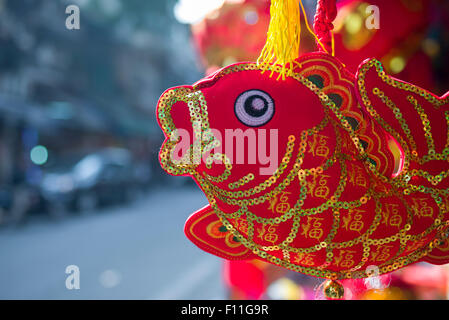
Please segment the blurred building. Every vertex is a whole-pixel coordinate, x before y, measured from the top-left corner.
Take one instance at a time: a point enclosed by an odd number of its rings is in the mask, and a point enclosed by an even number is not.
[[[20,0],[0,0],[0,158],[0,187],[7,188],[38,183],[41,173],[40,167],[48,158],[77,150],[94,150],[109,146],[119,146],[128,149],[142,162],[158,171],[157,154],[162,137],[154,116],[157,100],[166,87],[193,82],[201,75],[190,41],[190,31],[188,27],[177,22],[173,15],[174,0],[145,1],[133,0]],[[70,30],[66,29],[66,7],[71,4],[79,5],[80,11],[80,30]],[[30,154],[35,146],[43,146],[46,153],[43,161],[34,162]]]

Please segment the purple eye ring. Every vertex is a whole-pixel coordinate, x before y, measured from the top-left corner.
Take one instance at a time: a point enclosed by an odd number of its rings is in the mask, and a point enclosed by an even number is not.
[[[247,126],[252,127],[259,127],[264,125],[270,121],[274,115],[275,110],[274,101],[269,94],[263,91],[254,89],[243,92],[236,100],[234,110],[237,118],[241,122]]]

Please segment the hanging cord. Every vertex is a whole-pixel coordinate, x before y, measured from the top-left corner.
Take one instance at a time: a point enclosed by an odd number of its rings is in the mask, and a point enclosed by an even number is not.
[[[301,7],[303,14],[305,18],[305,23],[306,27],[310,33],[310,34],[314,36],[315,39],[318,46],[325,52],[329,54],[329,52],[323,44],[318,36],[317,36],[309,25],[306,12],[303,4],[301,0],[299,2],[299,3]]]
[[[314,20],[314,29],[316,34],[320,41],[318,42],[320,50],[328,53],[331,52],[333,57],[335,54],[335,49],[333,29],[334,29],[333,21],[334,21],[337,15],[337,11],[336,0],[318,0],[317,4],[317,8]]]

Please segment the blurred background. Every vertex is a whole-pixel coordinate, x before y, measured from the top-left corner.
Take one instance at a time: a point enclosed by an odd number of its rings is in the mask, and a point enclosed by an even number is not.
[[[213,71],[238,61],[255,60],[264,46],[269,20],[269,0],[0,0],[0,299],[318,299],[322,280],[291,273],[258,261],[227,262],[199,250],[183,236],[183,224],[190,213],[207,204],[207,200],[190,179],[169,176],[161,171],[157,154],[163,138],[155,118],[155,107],[160,94],[168,87],[193,83]],[[337,56],[355,73],[358,64],[372,55],[382,60],[388,72],[440,94],[449,89],[449,12],[447,0],[376,0],[368,1],[348,0],[339,2],[340,10],[335,24]],[[447,268],[417,265],[370,282],[355,282],[346,284],[349,299],[447,299],[449,295],[449,274]],[[381,14],[381,29],[367,30],[362,22],[367,18],[366,7],[370,4],[379,5]],[[74,264],[80,269],[80,290],[66,289],[66,267]],[[80,29],[66,29],[66,7],[74,4],[80,8]],[[303,33],[301,53],[316,50],[312,35]],[[316,1],[304,0],[310,23],[313,19]]]

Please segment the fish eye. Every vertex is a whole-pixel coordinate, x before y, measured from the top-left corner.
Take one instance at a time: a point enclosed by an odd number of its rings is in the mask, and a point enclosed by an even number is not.
[[[236,100],[235,105],[235,114],[238,119],[244,124],[251,127],[258,127],[262,126],[267,123],[271,120],[274,114],[275,109],[273,100],[270,95],[263,91],[254,89],[243,92]]]

